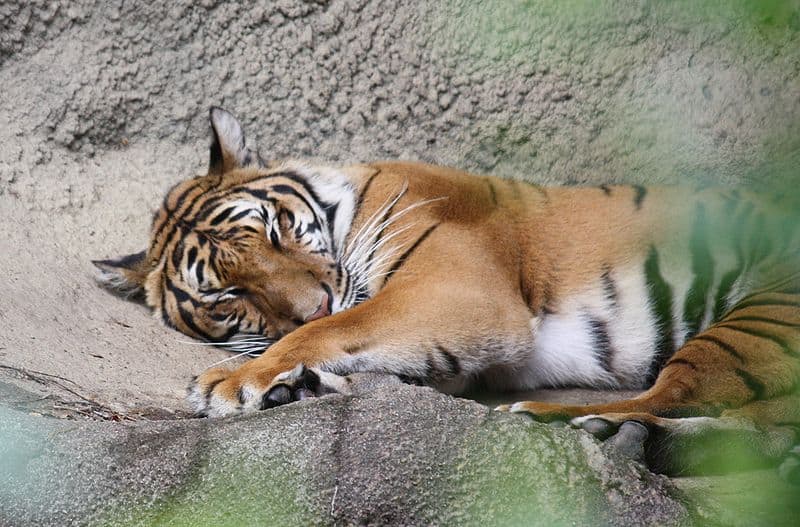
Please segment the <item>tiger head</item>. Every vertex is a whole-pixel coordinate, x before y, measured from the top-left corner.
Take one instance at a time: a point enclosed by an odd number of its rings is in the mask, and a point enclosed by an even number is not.
[[[346,309],[364,299],[365,290],[351,267],[345,245],[355,210],[355,192],[352,179],[343,172],[331,169],[317,169],[298,163],[267,165],[256,152],[247,149],[241,124],[226,110],[213,107],[210,112],[212,135],[208,173],[176,184],[167,194],[153,219],[149,247],[144,251],[119,258],[93,262],[100,269],[99,282],[124,294],[142,294],[146,302],[165,323],[185,333],[235,350],[256,353],[300,325]]]

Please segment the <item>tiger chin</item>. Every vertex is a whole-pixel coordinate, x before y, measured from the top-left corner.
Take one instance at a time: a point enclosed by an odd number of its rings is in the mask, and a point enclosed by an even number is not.
[[[523,181],[473,175],[450,168],[410,162],[382,162],[342,167],[319,167],[300,162],[267,163],[246,145],[241,124],[227,111],[214,107],[210,112],[212,136],[208,174],[175,184],[154,216],[149,248],[137,254],[96,262],[102,283],[121,292],[141,294],[164,323],[188,335],[257,356],[236,369],[212,368],[193,379],[188,401],[197,416],[219,417],[261,410],[307,398],[350,391],[348,374],[377,371],[458,394],[477,383],[495,390],[525,390],[553,386],[646,390],[638,398],[581,406],[526,401],[498,408],[544,421],[567,421],[600,437],[634,433],[643,442],[733,431],[757,434],[776,456],[792,447],[800,420],[800,276],[797,265],[800,242],[794,206],[738,190],[603,185],[598,187],[540,187]]]

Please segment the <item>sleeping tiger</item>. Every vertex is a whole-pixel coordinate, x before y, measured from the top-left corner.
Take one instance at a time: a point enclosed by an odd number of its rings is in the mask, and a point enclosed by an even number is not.
[[[213,368],[193,379],[188,401],[198,416],[218,417],[265,409],[325,393],[350,393],[349,373],[385,372],[456,395],[477,384],[496,390],[524,390],[548,386],[576,386],[611,389],[646,389],[638,398],[583,406],[523,401],[498,409],[528,414],[542,421],[564,420],[606,438],[630,421],[674,435],[735,426],[788,430],[790,445],[800,421],[800,266],[800,236],[795,209],[787,202],[735,190],[604,185],[597,187],[542,187],[520,181],[477,176],[452,169],[418,163],[383,162],[337,168],[317,167],[294,161],[268,164],[246,146],[241,124],[227,111],[215,107],[209,111],[213,136],[208,174],[181,182],[171,189],[154,217],[148,250],[117,259],[97,261],[103,283],[126,293],[140,292],[163,322],[188,335],[239,350],[265,352],[236,369]]]

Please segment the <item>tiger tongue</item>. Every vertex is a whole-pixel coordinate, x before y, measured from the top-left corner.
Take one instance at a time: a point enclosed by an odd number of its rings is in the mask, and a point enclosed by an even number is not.
[[[305,322],[310,322],[330,315],[329,297],[326,292],[318,309],[311,315],[305,319]]]

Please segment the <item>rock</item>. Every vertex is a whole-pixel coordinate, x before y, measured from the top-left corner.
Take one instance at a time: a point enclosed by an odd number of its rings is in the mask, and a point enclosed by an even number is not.
[[[368,381],[369,390],[353,396],[336,395],[300,402],[234,419],[200,419],[123,423],[58,420],[0,408],[0,523],[18,526],[88,524],[117,525],[240,525],[552,525],[556,524],[673,525],[688,523],[689,515],[666,478],[649,474],[641,465],[606,454],[585,432],[548,427],[521,417],[494,412],[483,405],[385,379]]]

